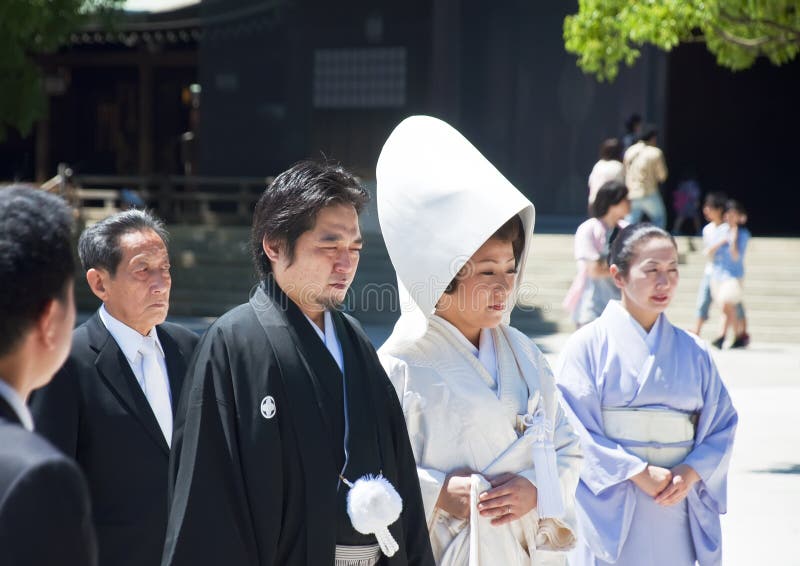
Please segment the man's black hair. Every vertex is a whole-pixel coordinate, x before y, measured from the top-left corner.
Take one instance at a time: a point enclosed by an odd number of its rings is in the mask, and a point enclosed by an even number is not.
[[[67,301],[68,282],[73,279],[75,266],[72,248],[72,211],[61,198],[32,187],[16,185],[0,189],[0,358],[13,350],[32,326],[36,323],[51,300]]]
[[[658,136],[658,129],[653,125],[647,125],[642,128],[639,138],[640,141],[647,142],[654,138]]]
[[[251,250],[254,264],[260,278],[265,280],[272,270],[270,262],[263,248],[264,240],[284,246],[289,262],[293,260],[296,241],[304,232],[313,229],[318,213],[325,207],[338,204],[351,205],[359,214],[369,199],[369,195],[354,176],[339,165],[306,160],[298,163],[277,176],[261,195],[255,209],[251,234]]]
[[[625,124],[626,131],[629,133],[633,133],[636,128],[642,121],[641,115],[637,113],[633,113],[626,119]]]
[[[79,239],[78,250],[83,269],[87,271],[92,268],[107,270],[112,277],[116,276],[116,271],[122,258],[122,250],[120,244],[120,238],[125,234],[150,230],[154,231],[162,240],[166,246],[168,242],[168,234],[162,221],[147,211],[132,209],[115,214],[85,229]]]

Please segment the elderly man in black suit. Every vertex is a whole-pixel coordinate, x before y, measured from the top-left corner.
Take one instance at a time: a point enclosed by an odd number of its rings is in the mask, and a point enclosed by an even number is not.
[[[97,312],[74,332],[72,349],[67,362],[51,383],[33,396],[31,406],[41,433],[78,462],[87,477],[92,498],[101,566],[154,566],[160,563],[167,520],[168,465],[174,414],[187,364],[199,337],[183,327],[164,322],[168,311],[171,282],[166,230],[161,222],[146,211],[128,210],[108,218],[86,229],[79,239],[79,254],[91,290],[104,302]]]
[[[48,382],[68,355],[75,316],[73,293],[73,256],[71,250],[71,212],[61,199],[26,186],[0,189],[0,356],[0,564],[20,566],[48,565],[57,566],[83,566],[96,564],[97,553],[87,486],[78,467],[33,431],[33,421],[25,402],[30,392]]]

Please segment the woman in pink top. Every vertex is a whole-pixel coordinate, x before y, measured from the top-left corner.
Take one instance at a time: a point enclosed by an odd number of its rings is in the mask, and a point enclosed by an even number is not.
[[[619,298],[619,291],[610,276],[607,260],[609,247],[617,228],[622,228],[627,224],[622,220],[630,212],[630,203],[626,186],[618,181],[609,181],[598,190],[595,200],[591,207],[593,216],[581,224],[576,231],[574,248],[578,269],[577,275],[562,305],[572,314],[573,319],[578,327],[584,325],[600,316],[609,300]]]

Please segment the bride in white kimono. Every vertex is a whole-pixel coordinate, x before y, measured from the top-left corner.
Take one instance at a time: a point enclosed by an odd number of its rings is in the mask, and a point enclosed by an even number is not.
[[[563,411],[552,372],[538,348],[524,335],[508,325],[508,314],[513,306],[518,272],[524,268],[534,221],[534,208],[466,139],[442,121],[422,116],[405,119],[390,136],[379,158],[377,171],[379,220],[389,253],[397,273],[402,315],[379,356],[400,397],[418,471],[435,559],[439,565],[512,566],[565,563],[565,551],[574,546],[574,496],[581,460],[577,438]]]
[[[722,565],[720,515],[726,512],[727,473],[738,417],[704,341],[672,325],[663,313],[672,299],[678,283],[677,250],[673,238],[660,228],[645,224],[626,227],[612,244],[609,261],[611,274],[621,291],[621,301],[611,301],[598,319],[577,331],[566,344],[556,368],[559,386],[569,407],[570,419],[580,435],[586,460],[577,493],[579,532],[579,545],[569,558],[571,566],[638,565],[659,566]]]

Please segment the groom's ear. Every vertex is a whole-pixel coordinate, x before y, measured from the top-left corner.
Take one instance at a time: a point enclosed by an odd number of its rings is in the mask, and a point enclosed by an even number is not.
[[[262,247],[268,259],[274,263],[279,261],[285,252],[285,246],[283,242],[267,241],[266,235],[262,241]]]

